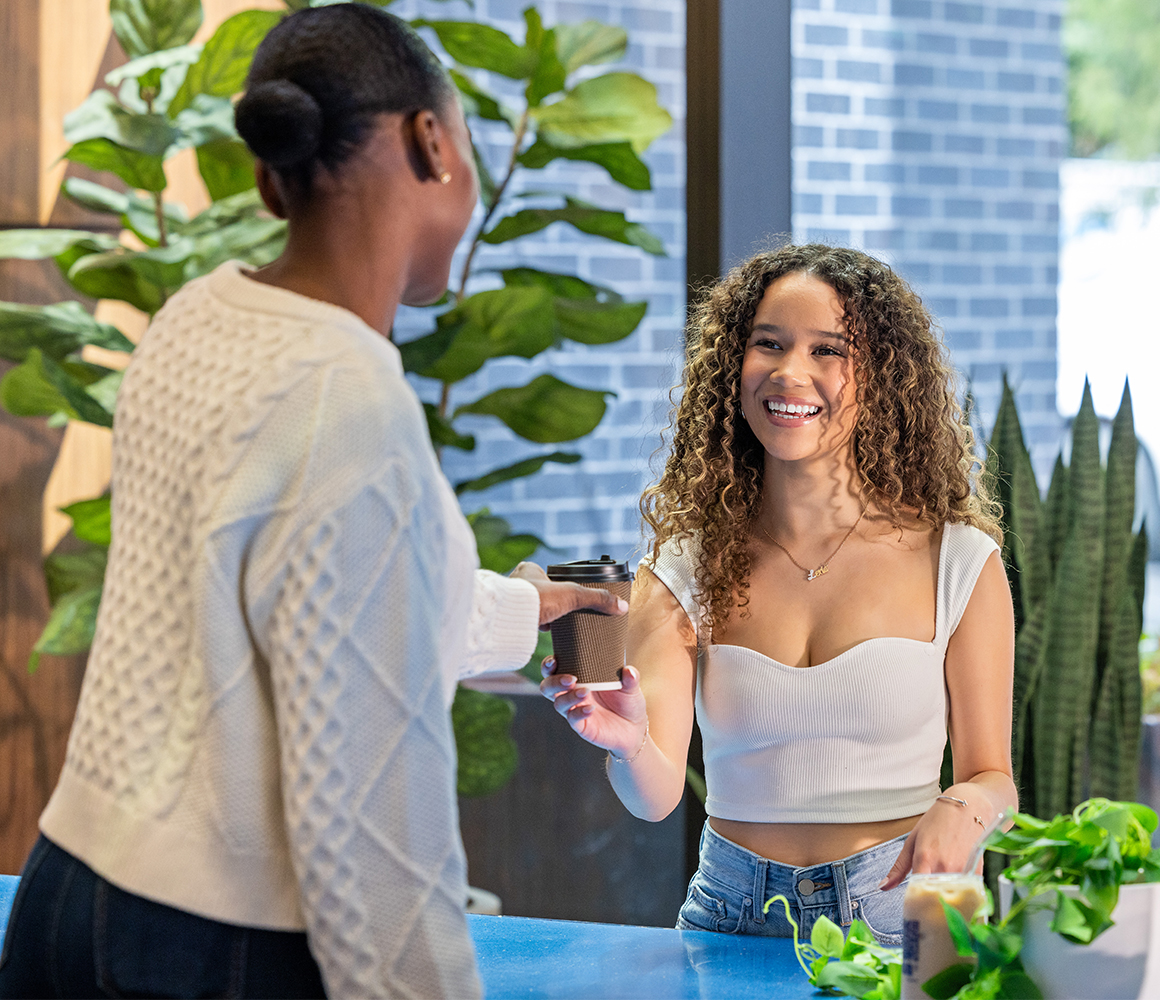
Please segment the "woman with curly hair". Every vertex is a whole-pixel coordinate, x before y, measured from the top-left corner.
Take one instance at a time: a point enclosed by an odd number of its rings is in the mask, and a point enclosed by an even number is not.
[[[762,909],[771,896],[784,893],[804,934],[822,913],[841,925],[862,918],[884,944],[901,943],[902,883],[909,872],[961,871],[986,824],[1017,800],[1009,751],[1014,633],[1011,599],[998,545],[1001,536],[944,348],[920,299],[889,267],[856,250],[808,245],[761,253],[724,277],[694,310],[672,446],[662,478],[642,498],[642,513],[656,538],[635,582],[622,691],[588,691],[569,676],[548,675],[541,688],[583,739],[609,750],[608,772],[615,791],[635,816],[655,821],[667,816],[682,798],[694,713],[703,733],[708,822],[678,927],[780,936],[791,933],[782,908]],[[943,791],[938,780],[949,731],[955,782]]]

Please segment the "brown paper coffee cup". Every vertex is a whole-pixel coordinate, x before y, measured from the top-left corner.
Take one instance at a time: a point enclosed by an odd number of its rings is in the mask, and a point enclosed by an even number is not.
[[[578,684],[594,690],[616,690],[622,688],[621,671],[624,665],[628,622],[627,615],[606,615],[592,610],[578,610],[560,618],[550,624],[556,667],[554,673],[576,675]],[[550,580],[571,582],[596,589],[604,589],[627,601],[630,595],[632,576],[626,564],[616,562],[606,555],[597,560],[588,560],[547,566],[547,574]]]

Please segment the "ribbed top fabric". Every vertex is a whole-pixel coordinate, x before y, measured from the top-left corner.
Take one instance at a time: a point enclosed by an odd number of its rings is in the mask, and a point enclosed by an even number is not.
[[[703,642],[698,668],[696,712],[703,739],[708,815],[726,820],[775,823],[843,823],[887,820],[920,814],[930,807],[939,792],[939,776],[947,734],[947,707],[944,666],[947,643],[957,627],[985,561],[999,547],[987,534],[966,524],[946,524],[940,546],[934,639],[930,642],[894,637],[873,637],[823,663],[805,669],[786,665],[746,647]],[[702,611],[695,598],[696,539],[667,541],[652,569],[686,611],[695,628],[701,629]]]
[[[249,279],[230,262],[180,291],[159,313],[136,351],[120,392],[114,437],[113,540],[98,624],[61,779],[40,821],[43,834],[124,890],[210,918],[243,925],[307,932],[330,996],[472,997],[481,994],[465,917],[466,880],[455,793],[456,751],[448,711],[458,672],[524,664],[535,646],[539,599],[530,584],[479,571],[474,539],[431,449],[421,404],[404,378],[398,350],[350,312]]]

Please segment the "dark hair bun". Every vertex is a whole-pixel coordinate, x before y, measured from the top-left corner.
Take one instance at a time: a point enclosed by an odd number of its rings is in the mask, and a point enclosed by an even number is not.
[[[323,128],[323,114],[319,104],[311,94],[290,80],[276,79],[257,83],[250,87],[236,106],[235,117],[238,132],[256,156],[276,169],[287,169],[311,160],[319,152]]]

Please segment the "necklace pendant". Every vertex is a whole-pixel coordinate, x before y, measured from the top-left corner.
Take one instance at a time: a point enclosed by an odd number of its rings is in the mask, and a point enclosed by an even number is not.
[[[823,564],[815,569],[809,571],[806,578],[808,583],[816,579],[824,575],[828,572],[828,564]]]

